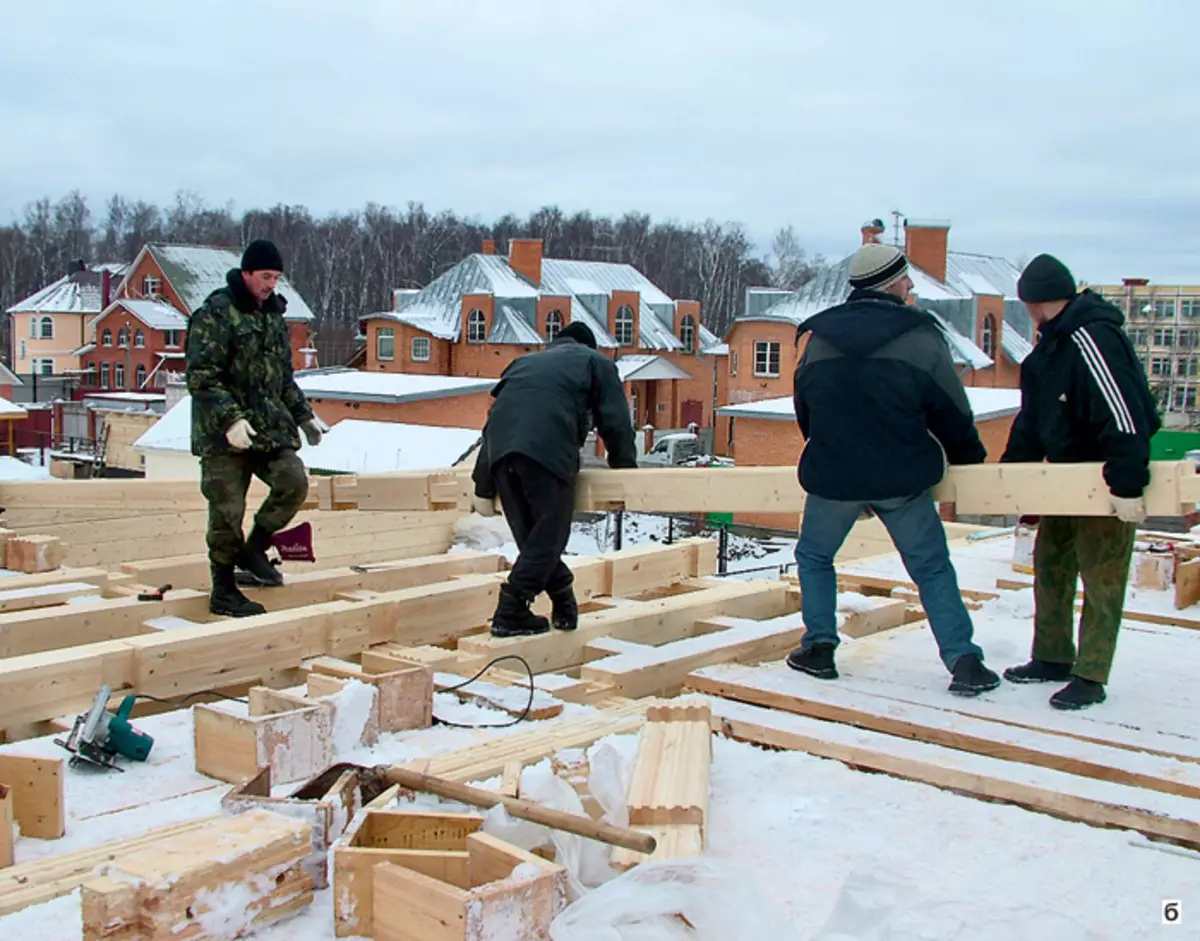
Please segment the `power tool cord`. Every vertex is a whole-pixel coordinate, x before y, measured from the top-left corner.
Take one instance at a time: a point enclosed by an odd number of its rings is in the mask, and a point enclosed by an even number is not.
[[[498,723],[462,724],[443,719],[435,715],[433,719],[433,723],[450,727],[468,729],[507,728],[524,721],[532,710],[535,691],[534,678],[535,674],[530,665],[523,657],[514,654],[502,656],[492,660],[473,676],[459,684],[441,689],[439,692],[454,692],[460,690],[477,681],[492,667],[505,661],[512,660],[519,662],[524,668],[529,678],[528,699],[523,711],[511,721]]]
[[[178,706],[184,705],[191,700],[199,697],[210,696],[227,701],[248,704],[248,699],[235,697],[211,691],[201,691],[175,698],[161,698],[146,694],[135,694],[135,699],[149,701],[165,705]]]

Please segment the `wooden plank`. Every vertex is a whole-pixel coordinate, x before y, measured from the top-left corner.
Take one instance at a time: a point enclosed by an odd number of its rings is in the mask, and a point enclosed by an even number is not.
[[[75,598],[88,595],[100,596],[102,590],[93,584],[84,582],[71,582],[35,587],[9,589],[0,579],[0,613],[29,610],[63,605]]]
[[[1177,610],[1189,607],[1200,601],[1200,558],[1178,563],[1175,572],[1175,599],[1174,603]]]
[[[13,866],[15,860],[14,853],[14,817],[12,788],[0,782],[0,870]]]
[[[153,618],[171,616],[200,621],[210,620],[207,594],[185,589],[166,593],[162,601],[139,601],[134,597],[119,597],[48,608],[0,613],[0,657],[17,657],[153,632],[144,623]]]
[[[466,907],[465,892],[440,880],[401,865],[382,861],[372,869],[365,881],[372,883],[371,919],[344,931],[337,924],[335,934],[339,937],[368,933],[377,941],[466,941]]]
[[[710,712],[706,702],[693,716],[657,720],[649,716],[643,728],[628,790],[629,821],[632,826],[675,824],[693,824],[703,827],[707,816],[711,746]]]
[[[1014,804],[1030,810],[1095,826],[1134,830],[1152,838],[1200,848],[1200,804],[1194,800],[953,750],[932,744],[902,740],[892,736],[715,698],[712,702],[714,730],[728,737],[770,747],[802,751],[842,762],[854,768],[886,773],[903,779],[924,783],[976,798]]]
[[[697,623],[697,630],[712,626],[713,631],[654,647],[635,645],[638,649],[619,653],[583,665],[580,679],[610,686],[621,695],[635,698],[651,695],[669,695],[678,691],[691,671],[713,664],[731,662],[752,662],[776,658],[799,645],[805,629],[793,617],[783,617],[780,621],[746,622],[731,618],[715,618]],[[587,650],[594,652],[600,648],[592,644]]]
[[[903,599],[880,599],[871,607],[858,607],[848,613],[838,630],[850,638],[861,638],[925,619],[925,613],[919,605],[913,605]]]
[[[7,539],[4,547],[5,555],[5,567],[11,570],[31,574],[46,572],[59,568],[65,559],[65,546],[57,536],[39,535],[13,536]],[[77,560],[81,564],[88,564]]]
[[[0,784],[6,785],[12,792],[13,813],[23,836],[38,839],[59,839],[65,834],[65,788],[64,763],[63,759],[22,756],[14,754],[0,754]]]
[[[588,658],[587,645],[598,637],[609,636],[652,644],[673,641],[689,635],[698,620],[723,615],[763,619],[789,613],[792,603],[792,595],[785,583],[747,580],[718,583],[694,593],[666,598],[656,601],[625,604],[611,609],[581,615],[578,630],[517,638],[465,637],[459,641],[459,650],[473,658],[463,665],[479,667],[495,657],[510,654],[521,655],[535,672],[561,670],[580,665]]]
[[[0,917],[68,895],[95,877],[98,868],[141,848],[160,843],[168,843],[190,831],[206,830],[221,820],[221,816],[210,816],[147,831],[125,840],[110,842],[69,853],[61,854],[16,865],[0,873]]]
[[[226,926],[230,893],[237,901],[237,917],[247,931],[258,931],[312,904],[313,882],[303,867],[311,846],[311,830],[306,822],[262,810],[251,810],[216,822],[206,831],[188,831],[177,835],[170,846],[156,845],[139,849],[115,859],[104,875],[84,884],[80,897],[85,939],[89,941],[123,941],[132,938],[156,941],[185,937],[201,941],[217,941],[241,932],[229,932]]]
[[[1044,732],[1014,729],[998,723],[880,696],[810,684],[799,685],[781,669],[757,669],[717,666],[688,676],[688,688],[730,699],[913,740],[922,741],[1011,762],[1019,762],[1105,781],[1200,799],[1200,770],[1184,763],[1148,756],[1135,757],[1125,750],[1083,742]]]

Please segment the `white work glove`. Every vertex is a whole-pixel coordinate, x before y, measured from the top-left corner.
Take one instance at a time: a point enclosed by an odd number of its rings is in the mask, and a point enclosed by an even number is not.
[[[472,507],[473,511],[484,517],[492,517],[496,514],[494,499],[477,496],[473,496]]]
[[[252,446],[252,439],[257,433],[247,420],[239,417],[229,428],[226,433],[227,440],[232,448],[236,451],[245,451]]]
[[[1146,518],[1146,512],[1143,497],[1127,498],[1110,495],[1111,503],[1117,517],[1124,522],[1131,523],[1142,523]]]
[[[328,431],[329,427],[321,420],[319,416],[314,415],[311,419],[303,423],[301,427],[308,444],[313,447],[317,446],[322,439],[324,433]]]

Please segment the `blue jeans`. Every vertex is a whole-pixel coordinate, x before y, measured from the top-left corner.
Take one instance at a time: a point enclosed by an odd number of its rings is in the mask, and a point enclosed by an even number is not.
[[[884,524],[913,582],[918,586],[920,598],[947,670],[964,654],[975,654],[983,661],[983,651],[973,643],[973,624],[960,594],[943,527],[929,490],[915,496],[868,502],[831,501],[811,494],[807,496],[796,556],[802,599],[802,613],[806,630],[801,644],[805,650],[816,644],[839,644],[836,621],[837,585],[834,558],[863,509],[869,506]]]

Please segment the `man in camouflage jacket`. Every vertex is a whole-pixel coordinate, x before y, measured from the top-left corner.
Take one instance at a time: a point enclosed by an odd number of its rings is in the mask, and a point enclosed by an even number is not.
[[[323,427],[294,380],[288,329],[283,317],[287,301],[274,291],[283,270],[282,256],[271,242],[260,239],[247,246],[239,268],[228,271],[225,286],[212,292],[192,315],[186,339],[186,376],[192,403],[191,451],[201,458],[201,489],[209,504],[207,539],[212,576],[211,612],[236,618],[265,612],[263,606],[246,598],[238,588],[234,569],[240,568],[259,586],[281,585],[282,577],[265,555],[273,534],[289,524],[307,497],[307,472],[298,455],[301,428],[310,446],[320,442]],[[243,540],[243,521],[251,476],[257,476],[270,487],[270,494],[256,513],[251,535]]]

